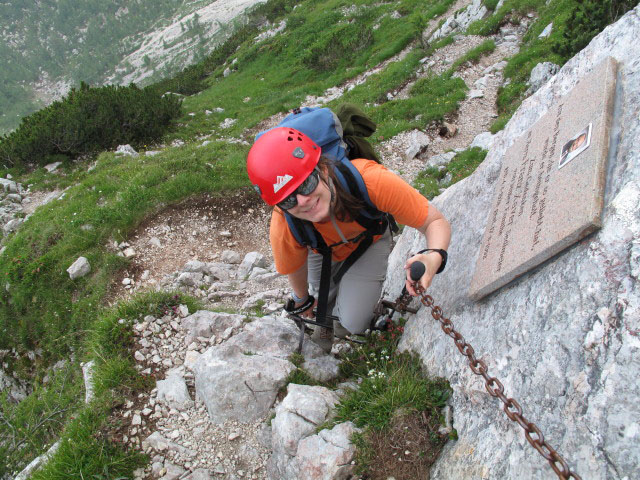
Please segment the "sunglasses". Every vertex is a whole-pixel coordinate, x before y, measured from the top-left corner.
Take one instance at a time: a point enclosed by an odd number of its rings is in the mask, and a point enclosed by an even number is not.
[[[276,205],[283,210],[288,210],[295,207],[297,204],[297,196],[298,194],[306,196],[309,195],[316,189],[319,182],[319,178],[318,171],[314,170],[297,188],[296,190],[289,195],[283,200]]]

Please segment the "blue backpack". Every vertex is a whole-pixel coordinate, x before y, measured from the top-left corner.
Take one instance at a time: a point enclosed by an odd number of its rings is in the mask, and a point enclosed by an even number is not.
[[[363,202],[364,206],[358,213],[354,220],[366,229],[354,239],[349,239],[349,243],[358,243],[358,247],[349,255],[333,278],[336,285],[346,272],[373,242],[373,236],[383,234],[389,227],[393,232],[398,231],[394,218],[389,214],[378,210],[371,200],[361,175],[349,160],[356,158],[370,158],[379,162],[370,145],[363,137],[371,135],[375,129],[375,125],[363,112],[351,105],[342,105],[337,115],[328,108],[314,108],[306,107],[296,109],[279,123],[277,127],[288,127],[301,131],[321,147],[323,155],[333,160],[335,175],[344,190]],[[343,242],[328,246],[311,222],[299,219],[285,211],[284,214],[291,232],[300,245],[309,247],[323,256],[318,307],[316,316],[319,323],[325,323],[327,302],[330,280],[332,249]],[[343,130],[343,123],[350,125],[346,135]],[[266,132],[262,132],[255,138],[257,139]]]

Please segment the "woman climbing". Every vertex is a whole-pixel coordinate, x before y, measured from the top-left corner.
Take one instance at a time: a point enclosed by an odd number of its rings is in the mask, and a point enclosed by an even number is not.
[[[268,131],[255,142],[248,155],[247,168],[250,181],[266,203],[275,207],[272,214],[270,229],[270,240],[277,272],[288,276],[295,307],[301,307],[307,317],[312,317],[313,305],[317,304],[317,321],[328,326],[315,328],[312,339],[327,352],[331,350],[334,336],[362,333],[370,326],[374,308],[380,297],[391,246],[391,225],[395,225],[393,218],[400,223],[417,229],[424,234],[429,248],[409,258],[404,266],[407,270],[414,261],[422,261],[427,268],[419,282],[424,289],[428,288],[435,274],[444,269],[450,237],[450,224],[429,201],[403,180],[372,159],[332,160],[322,155],[321,148],[302,132],[286,127],[279,127]],[[340,319],[331,328],[323,320],[327,312]],[[407,275],[406,287],[413,296],[417,294]]]

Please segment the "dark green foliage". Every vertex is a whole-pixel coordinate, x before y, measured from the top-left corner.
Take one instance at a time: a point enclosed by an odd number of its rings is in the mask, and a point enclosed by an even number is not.
[[[358,53],[367,48],[373,43],[373,34],[371,30],[367,28],[361,28],[357,21],[347,25],[342,25],[337,28],[329,35],[323,37],[309,48],[303,57],[301,62],[307,67],[319,71],[330,71],[342,66],[347,62],[355,57]]]
[[[617,20],[628,11],[638,5],[637,0],[578,0],[572,11],[571,20],[566,23],[562,36],[553,44],[553,51],[567,59],[584,48],[591,40],[595,36],[607,26]]]
[[[171,121],[180,113],[180,101],[173,96],[162,97],[151,90],[140,89],[133,85],[126,87],[109,86],[94,88],[82,83],[79,89],[74,89],[63,99],[25,118],[17,130],[0,140],[0,162],[6,167],[44,165],[51,161],[52,155],[63,155],[73,158],[107,149],[112,149],[121,144],[139,145],[159,139],[166,131]]]

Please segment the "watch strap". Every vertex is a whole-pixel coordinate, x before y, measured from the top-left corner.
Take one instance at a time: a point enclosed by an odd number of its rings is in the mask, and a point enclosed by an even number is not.
[[[448,258],[448,254],[446,250],[442,249],[433,249],[427,248],[417,252],[417,254],[421,254],[427,252],[433,251],[439,253],[442,259],[442,261],[440,266],[436,273],[437,274],[441,273],[444,269],[445,269]]]

